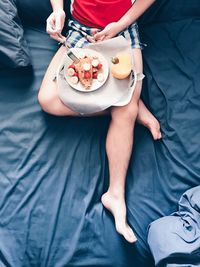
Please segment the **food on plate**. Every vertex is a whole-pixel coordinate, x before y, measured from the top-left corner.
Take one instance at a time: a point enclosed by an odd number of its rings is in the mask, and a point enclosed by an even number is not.
[[[104,80],[104,75],[101,73],[100,72],[97,76],[97,80],[100,82],[103,82]]]
[[[130,74],[132,69],[132,62],[130,54],[126,53],[119,53],[115,55],[117,56],[111,58],[111,62],[110,69],[113,76],[114,77],[118,79],[123,79],[127,78]]]
[[[91,67],[91,64],[90,63],[87,63],[83,64],[83,67],[84,71],[90,71]]]
[[[78,63],[75,63],[75,67],[76,71],[78,74],[79,79],[81,84],[87,89],[91,87],[92,83],[92,71],[91,58],[89,57],[85,57],[81,59],[80,59]]]
[[[98,65],[99,63],[99,60],[95,58],[95,59],[92,60],[92,65],[95,69]]]
[[[97,82],[102,82],[104,81],[103,66],[98,58],[99,57],[86,55],[82,50],[78,55],[79,59],[79,61],[78,62],[74,62],[70,65],[68,66],[67,70],[67,74],[70,78],[71,83],[74,84],[78,84],[79,81],[82,85],[83,85],[86,90],[90,89],[94,80],[99,81]]]
[[[74,77],[71,77],[71,81],[73,84],[77,84],[79,80],[80,79],[76,76],[72,76]]]
[[[77,57],[80,59],[83,59],[86,55],[84,51],[82,50],[81,49],[78,53]]]
[[[97,69],[100,70],[102,69],[102,64],[100,62],[97,66]]]
[[[97,79],[98,75],[98,72],[93,72],[93,79]]]
[[[73,76],[75,74],[75,70],[72,68],[68,68],[67,72],[68,76]]]

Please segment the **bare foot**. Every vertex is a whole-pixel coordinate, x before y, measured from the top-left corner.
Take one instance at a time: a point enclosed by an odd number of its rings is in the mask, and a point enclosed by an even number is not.
[[[133,243],[137,241],[137,239],[133,231],[129,225],[127,224],[126,217],[126,207],[124,199],[122,199],[113,195],[108,191],[104,194],[103,194],[101,199],[103,206],[107,209],[113,214],[115,221],[115,223],[116,231],[124,237],[128,242]]]
[[[162,138],[161,132],[160,129],[160,125],[158,121],[153,115],[146,107],[142,101],[140,99],[139,103],[139,107],[137,119],[138,122],[143,125],[149,129],[152,135],[154,140],[157,140]]]

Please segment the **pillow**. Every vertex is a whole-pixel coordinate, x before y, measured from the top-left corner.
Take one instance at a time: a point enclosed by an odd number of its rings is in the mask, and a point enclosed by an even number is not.
[[[17,13],[17,9],[14,0],[1,0],[0,3],[0,60],[0,68],[7,66],[8,67],[24,67],[30,65],[30,59],[29,54],[28,47],[23,35],[23,28]]]

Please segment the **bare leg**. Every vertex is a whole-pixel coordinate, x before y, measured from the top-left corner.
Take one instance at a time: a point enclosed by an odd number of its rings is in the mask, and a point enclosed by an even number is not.
[[[158,121],[148,109],[147,109],[142,100],[139,100],[139,106],[137,118],[137,122],[138,122],[143,125],[149,129],[155,141],[161,138],[162,136],[160,130],[160,125]]]
[[[66,48],[62,46],[57,52],[53,58],[46,72],[41,85],[38,96],[38,100],[41,106],[44,111],[50,114],[61,116],[67,116],[65,115],[74,116],[78,116],[79,114],[74,112],[64,105],[58,96],[57,89],[57,84],[53,79],[54,76],[57,68],[59,67],[60,61],[64,54],[66,50]]]
[[[102,197],[102,202],[105,207],[111,211],[114,216],[117,231],[124,236],[127,241],[132,242],[136,241],[136,238],[132,230],[128,225],[126,219],[126,215],[125,194],[124,190],[125,186],[125,179],[132,149],[133,141],[133,131],[136,119],[138,115],[138,103],[140,95],[142,82],[138,82],[134,93],[131,102],[127,105],[123,107],[113,107],[111,110],[112,119],[107,136],[106,147],[109,162],[110,180],[110,185],[108,191]],[[52,80],[55,74],[55,72],[65,51],[65,47],[61,47],[52,60],[48,68],[42,83],[38,96],[39,103],[45,112],[59,116],[79,116],[79,114],[73,111],[62,103],[58,96],[57,89],[57,84]],[[142,72],[142,64],[141,51],[138,49],[134,49],[134,54],[136,61],[137,72]],[[148,126],[142,114],[138,118],[143,125]],[[102,112],[90,115],[92,116],[109,114],[109,110],[107,110]],[[146,112],[146,106],[141,106],[142,110]]]
[[[113,107],[111,111],[112,120],[109,129],[106,142],[106,147],[109,164],[110,182],[108,190],[102,197],[102,202],[105,207],[113,214],[115,221],[116,230],[129,242],[133,243],[137,240],[131,228],[127,223],[126,216],[125,191],[125,183],[126,175],[130,158],[132,152],[133,140],[133,131],[138,112],[138,104],[141,91],[142,82],[140,80],[136,86],[131,102],[127,105],[122,107]],[[134,49],[133,51],[136,64],[136,72],[142,72],[142,58],[140,49]]]

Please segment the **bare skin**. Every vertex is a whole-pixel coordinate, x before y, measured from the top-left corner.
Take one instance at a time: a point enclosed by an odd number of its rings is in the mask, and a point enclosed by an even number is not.
[[[141,100],[139,105],[140,92],[141,93],[142,82],[138,81],[133,95],[131,101],[128,105],[120,107],[112,107],[111,114],[112,119],[107,136],[106,144],[106,148],[109,164],[110,181],[108,190],[102,197],[102,202],[105,208],[107,208],[113,215],[115,219],[115,224],[117,232],[124,236],[124,237],[128,242],[132,243],[137,240],[131,228],[128,224],[126,218],[125,191],[125,179],[132,151],[133,144],[134,126],[138,115],[141,123],[149,126],[153,136],[155,139],[159,139],[161,135],[158,122],[152,114],[147,109]],[[143,73],[141,50],[139,49],[133,49],[133,54],[135,61],[136,73]],[[138,113],[139,107],[140,109],[140,113]]]
[[[132,243],[137,240],[131,228],[128,224],[126,218],[125,189],[125,180],[133,145],[133,139],[134,127],[136,119],[151,131],[152,137],[156,140],[161,138],[160,127],[159,123],[154,116],[150,113],[141,100],[139,100],[142,86],[142,81],[138,82],[130,103],[122,107],[112,107],[108,110],[98,113],[89,116],[95,116],[103,115],[111,113],[111,121],[108,132],[106,143],[106,151],[108,156],[110,177],[110,182],[108,190],[102,197],[102,205],[113,214],[117,232],[123,236],[127,241]],[[62,46],[52,60],[46,73],[39,92],[38,99],[44,111],[57,116],[79,116],[79,114],[73,111],[62,103],[58,96],[56,83],[52,81],[53,77],[65,50]],[[115,36],[120,32],[136,21],[155,0],[137,0],[127,12],[123,15],[119,21],[108,24],[100,33],[97,29],[93,29],[93,36],[87,36],[88,42],[96,42],[109,39]],[[65,13],[63,9],[63,0],[50,0],[52,5],[53,11],[47,19],[47,31],[52,38],[62,43],[66,38],[62,35],[62,31],[65,19]],[[142,58],[140,49],[133,49],[136,71],[142,74]]]
[[[122,235],[128,242],[132,243],[137,240],[131,228],[128,224],[126,218],[125,189],[125,185],[126,175],[130,158],[132,152],[134,127],[136,119],[142,124],[150,130],[154,140],[161,138],[160,128],[159,123],[154,116],[150,113],[141,100],[139,100],[141,91],[142,82],[139,81],[135,89],[132,99],[128,105],[121,107],[111,107],[111,109],[98,113],[90,115],[95,116],[105,115],[110,113],[112,119],[110,124],[106,141],[106,148],[109,164],[110,182],[108,190],[102,197],[102,203],[106,209],[107,209],[114,215],[116,229],[118,233]],[[38,95],[39,102],[44,111],[50,114],[60,116],[80,116],[80,114],[73,111],[65,105],[62,102],[58,96],[57,89],[57,84],[52,80],[55,74],[55,71],[59,65],[64,52],[65,52],[65,48],[61,47],[52,60],[45,75]],[[136,66],[136,70],[138,73],[142,73],[142,58],[140,49],[133,49],[133,54],[135,58]]]

